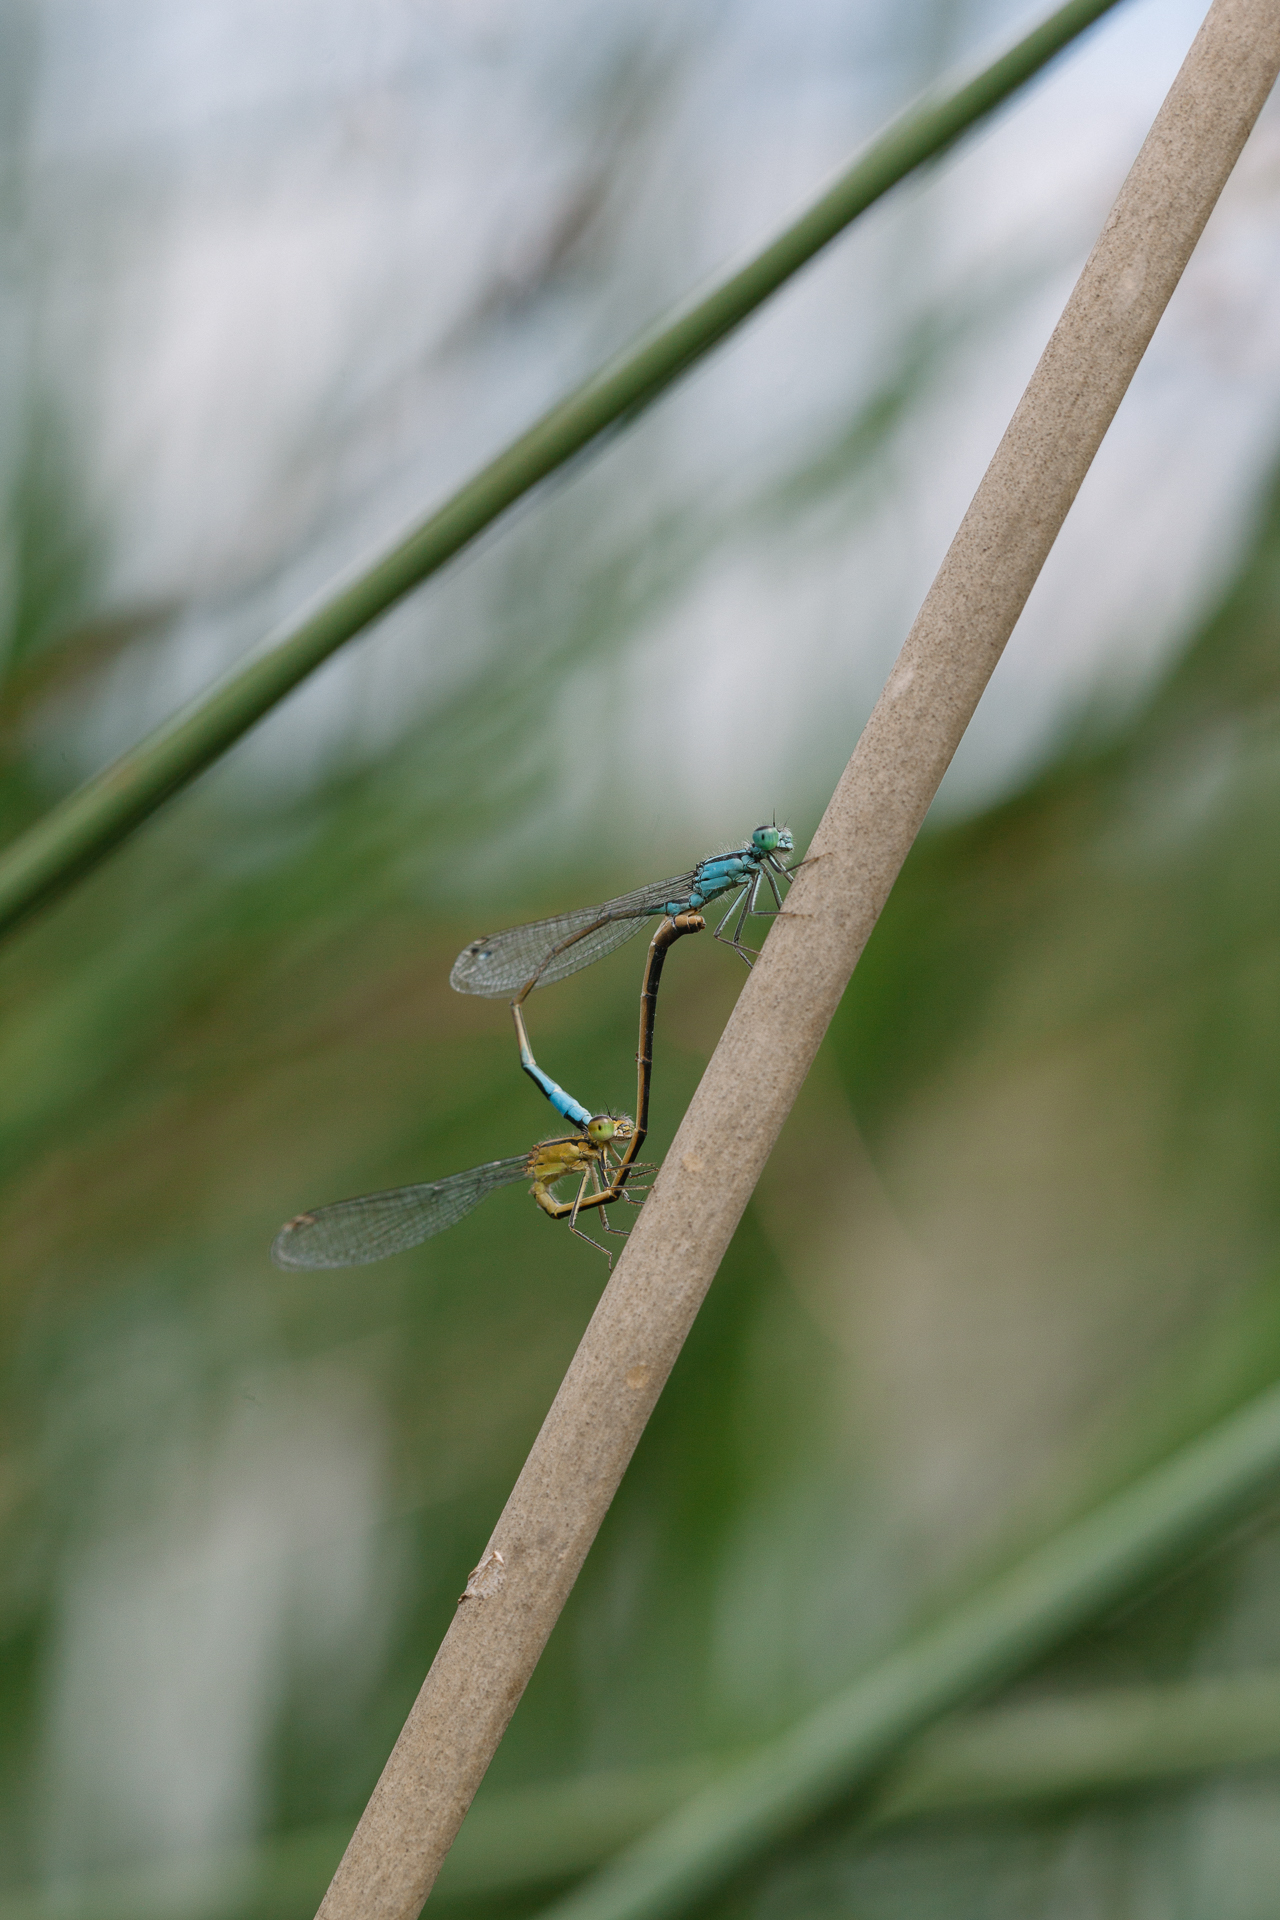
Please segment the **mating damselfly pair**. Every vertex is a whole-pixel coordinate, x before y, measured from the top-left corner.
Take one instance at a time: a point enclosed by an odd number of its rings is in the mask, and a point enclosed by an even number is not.
[[[741,942],[748,917],[778,913],[789,870],[780,856],[794,847],[791,833],[774,825],[757,828],[747,846],[705,859],[689,871],[603,903],[516,927],[468,943],[449,976],[456,990],[492,997],[510,995],[522,1067],[576,1133],[538,1143],[523,1155],[510,1156],[437,1181],[357,1197],[300,1214],[280,1230],[271,1253],[281,1267],[319,1269],[368,1263],[419,1244],[460,1220],[493,1191],[528,1180],[535,1202],[550,1218],[568,1218],[570,1230],[598,1245],[577,1223],[584,1212],[597,1209],[604,1232],[616,1233],[605,1210],[616,1202],[641,1204],[627,1186],[634,1171],[652,1171],[636,1158],[647,1131],[657,993],[666,953],[678,938],[706,928],[701,908],[728,896],[728,908],[713,932],[730,943],[750,965],[753,955]],[[560,981],[619,947],[655,914],[664,917],[650,944],[642,983],[635,1118],[591,1112],[539,1068],[529,1045],[521,1005],[535,987]],[[573,1200],[556,1200],[552,1189],[572,1177],[579,1183]],[[772,907],[758,904],[765,884],[772,895]]]

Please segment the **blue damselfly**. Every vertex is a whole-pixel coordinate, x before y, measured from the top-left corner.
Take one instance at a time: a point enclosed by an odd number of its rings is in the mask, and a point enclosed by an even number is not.
[[[491,997],[512,995],[521,1002],[534,987],[559,981],[617,948],[633,936],[643,920],[659,913],[672,918],[699,911],[710,902],[732,894],[728,910],[713,932],[724,939],[724,929],[736,915],[736,925],[727,940],[750,964],[751,954],[740,942],[748,915],[782,910],[778,876],[785,880],[791,872],[779,856],[794,849],[790,831],[773,826],[757,827],[748,846],[706,859],[691,870],[598,905],[555,915],[470,942],[459,956],[449,977],[455,990]],[[762,887],[768,884],[775,906],[763,909],[758,903]]]

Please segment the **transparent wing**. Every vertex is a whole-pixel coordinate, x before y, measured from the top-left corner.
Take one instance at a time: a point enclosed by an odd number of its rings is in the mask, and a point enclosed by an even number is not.
[[[272,1258],[279,1267],[321,1269],[369,1263],[418,1244],[454,1225],[490,1193],[524,1178],[530,1161],[528,1153],[479,1166],[434,1183],[418,1184],[346,1200],[299,1215],[280,1230],[271,1249]]]
[[[539,986],[559,981],[611,952],[633,936],[642,920],[661,911],[668,902],[680,902],[690,894],[697,870],[690,870],[594,907],[583,908],[530,923],[472,941],[456,959],[449,981],[457,991],[492,997],[516,994],[535,974]]]

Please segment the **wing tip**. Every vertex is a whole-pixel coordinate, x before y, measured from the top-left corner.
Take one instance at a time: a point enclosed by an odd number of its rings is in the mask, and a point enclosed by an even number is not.
[[[468,944],[458,956],[454,963],[449,977],[451,987],[458,992],[484,994],[486,989],[482,981],[484,963],[492,957],[489,942],[492,936],[485,936]]]
[[[316,1214],[308,1212],[303,1212],[286,1223],[277,1234],[271,1246],[271,1259],[276,1266],[286,1270],[309,1266],[315,1263],[303,1257],[295,1249],[294,1236],[304,1229],[315,1224]]]

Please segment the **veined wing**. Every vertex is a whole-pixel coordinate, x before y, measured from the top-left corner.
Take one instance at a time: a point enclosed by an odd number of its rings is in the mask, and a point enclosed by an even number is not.
[[[524,1179],[531,1159],[527,1153],[477,1167],[436,1182],[419,1184],[353,1198],[301,1214],[281,1229],[271,1248],[273,1262],[284,1268],[324,1269],[369,1263],[416,1245],[454,1225],[491,1192]]]
[[[516,993],[536,974],[538,986],[560,981],[612,951],[632,937],[644,919],[662,911],[668,902],[681,902],[692,890],[696,869],[658,881],[597,906],[573,910],[472,941],[457,958],[449,978],[455,990],[494,998]]]

